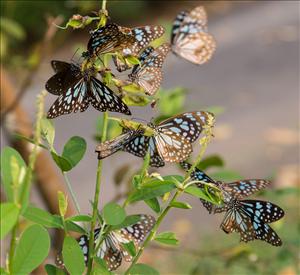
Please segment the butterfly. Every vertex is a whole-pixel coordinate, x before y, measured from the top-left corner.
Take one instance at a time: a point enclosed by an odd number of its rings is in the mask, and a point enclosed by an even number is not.
[[[144,50],[141,54],[139,58],[140,62],[140,65],[135,65],[129,77],[130,81],[135,83],[144,89],[145,93],[149,95],[154,95],[160,87],[162,80],[162,65],[170,49],[169,43],[165,43],[157,48],[149,47]]]
[[[50,108],[47,115],[47,118],[54,118],[64,114],[74,113],[78,111],[82,112],[86,110],[90,104],[96,109],[102,112],[107,110],[109,111],[120,112],[128,115],[132,114],[126,104],[107,86],[95,77],[97,73],[93,67],[82,71],[78,65],[61,61],[53,60],[51,63],[56,74],[48,80],[45,86],[47,90],[51,93],[59,96],[52,106]]]
[[[214,120],[214,116],[212,113],[201,111],[195,112],[187,112],[168,119],[156,125],[151,123],[147,126],[152,130],[153,134],[152,136],[148,136],[141,134],[128,139],[120,145],[118,141],[119,137],[108,142],[97,146],[96,151],[98,154],[98,158],[103,158],[102,149],[106,152],[115,152],[118,150],[122,150],[130,153],[136,156],[144,158],[149,151],[150,157],[150,165],[154,167],[160,167],[165,165],[165,161],[170,162],[179,162],[185,160],[192,152],[192,144],[200,135],[204,127],[212,127]],[[129,130],[124,129],[123,133],[125,133]],[[105,157],[108,155],[104,153]],[[126,134],[125,137],[129,137]],[[111,147],[108,150],[107,147]]]
[[[89,39],[87,47],[88,51],[83,53],[83,56],[88,57],[92,57],[90,56],[114,52],[130,47],[134,44],[135,40],[134,36],[125,33],[120,30],[118,25],[114,23],[110,23],[105,26],[95,30],[90,33],[91,35],[90,39]]]
[[[224,205],[220,206],[216,206],[211,203],[201,199],[204,206],[210,213],[217,213],[226,212],[221,227],[224,232],[229,233],[236,232],[240,233],[241,241],[247,242],[256,239],[265,241],[275,246],[279,246],[283,243],[277,233],[267,224],[279,220],[284,216],[284,211],[278,206],[270,202],[257,200],[243,200],[247,197],[269,185],[270,181],[259,179],[243,180],[230,183],[215,181],[208,176],[202,171],[195,167],[191,174],[191,179],[213,184],[221,190],[224,198]],[[186,162],[182,162],[181,165],[187,172],[192,166]],[[200,188],[204,188],[204,184],[200,182],[196,185]],[[213,192],[213,188],[208,190]]]
[[[99,250],[96,252],[96,256],[104,260],[106,263],[109,271],[116,270],[121,264],[123,259],[128,262],[132,261],[133,258],[122,245],[132,241],[136,249],[139,250],[142,243],[155,224],[155,218],[150,215],[140,214],[142,215],[136,215],[139,219],[138,223],[116,230],[110,231],[105,238],[100,246]],[[86,266],[88,262],[89,246],[89,237],[86,235],[82,235],[77,240],[80,246],[84,256],[84,259]],[[58,254],[56,260],[57,266],[64,267],[63,259],[62,261],[61,254]],[[95,234],[95,246],[96,246],[99,235],[101,228],[96,228],[94,232]]]
[[[214,39],[207,31],[207,15],[205,10],[202,6],[198,6],[189,12],[184,11],[179,13],[175,19],[173,23],[171,35],[171,39],[172,51],[177,55],[193,63],[200,65],[208,61],[212,56],[216,48],[216,43]]]
[[[132,45],[128,47],[123,49],[121,53],[122,53],[123,56],[133,55],[131,56],[138,56],[138,54],[150,44],[153,40],[157,39],[163,35],[165,31],[163,27],[158,25],[159,26],[147,26],[137,27],[133,28],[119,27],[120,31],[121,31],[127,35],[133,36],[135,40],[135,41]],[[129,66],[117,57],[113,55],[113,60],[116,66],[118,71],[121,72],[126,70],[129,69]]]

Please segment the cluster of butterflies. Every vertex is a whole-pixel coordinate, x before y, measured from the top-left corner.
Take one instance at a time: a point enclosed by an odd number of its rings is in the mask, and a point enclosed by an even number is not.
[[[282,241],[277,234],[268,224],[280,220],[284,215],[284,211],[278,206],[268,201],[254,200],[247,200],[246,198],[256,192],[268,186],[271,183],[267,180],[258,179],[242,180],[230,183],[215,181],[199,169],[195,168],[191,174],[191,179],[200,182],[196,185],[201,189],[204,188],[204,183],[208,183],[218,188],[221,192],[224,201],[224,205],[218,206],[214,205],[211,203],[201,199],[203,205],[209,213],[221,213],[225,212],[225,216],[221,225],[221,229],[226,233],[238,232],[240,235],[240,240],[244,242],[255,240],[262,240],[274,246],[282,246]],[[192,167],[188,162],[182,162],[181,165],[187,172]],[[208,187],[210,193],[215,192],[213,188]]]
[[[136,56],[139,60],[139,64],[133,66],[126,83],[133,83],[139,86],[147,95],[154,95],[160,87],[162,80],[162,66],[165,59],[170,50],[177,55],[195,64],[202,64],[208,61],[211,57],[216,48],[216,44],[213,38],[207,31],[207,16],[203,7],[199,6],[189,12],[183,12],[179,13],[174,21],[171,36],[171,43],[166,43],[156,48],[149,46],[150,43],[165,34],[163,26],[147,26],[132,28],[121,27],[114,23],[109,23],[102,27],[91,32],[91,36],[87,46],[87,51],[82,54],[83,60],[82,64],[69,63],[56,60],[50,62],[55,73],[46,83],[46,90],[58,97],[48,111],[47,117],[51,119],[66,114],[85,111],[90,104],[97,110],[102,112],[106,111],[119,112],[128,115],[132,114],[127,105],[123,102],[121,97],[115,93],[110,88],[97,78],[98,72],[94,64],[94,60],[104,54],[112,53],[114,62],[118,71],[121,72],[130,69],[130,66],[124,57],[129,56]]]

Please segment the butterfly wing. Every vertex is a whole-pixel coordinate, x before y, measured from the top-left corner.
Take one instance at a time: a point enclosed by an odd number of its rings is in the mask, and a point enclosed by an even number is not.
[[[162,65],[170,49],[169,44],[165,43],[153,51],[147,56],[142,56],[142,60],[141,65],[138,65],[133,68],[132,72],[129,76],[130,80],[143,88],[148,95],[154,95],[160,86],[162,79],[162,70],[161,72]]]
[[[89,54],[92,55],[97,54],[95,55],[108,53],[117,51],[127,47],[131,46],[135,41],[133,37],[129,35],[127,35],[120,31],[118,25],[112,23],[107,25],[92,32],[91,33],[91,37],[89,41],[87,46]]]
[[[255,231],[253,227],[251,219],[247,213],[238,204],[230,208],[226,213],[223,221],[221,225],[221,229],[226,233],[228,234],[234,232],[238,232],[240,235],[240,240],[246,242],[254,240],[256,236]]]
[[[107,110],[110,111],[123,113],[128,115],[132,114],[131,113],[127,105],[108,87],[100,81],[94,77],[91,77],[90,84],[90,101],[93,107],[98,110],[102,112]]]
[[[78,81],[81,77],[81,72],[79,67],[74,64],[70,63],[68,63],[61,61],[53,60],[52,59],[51,64],[56,74],[54,75],[46,82],[45,87],[47,91],[55,95],[60,95],[66,91],[74,82]]]
[[[150,166],[155,167],[161,167],[165,165],[164,161],[162,159],[158,153],[155,142],[153,137],[148,137],[143,135],[139,135],[123,146],[125,147],[121,148],[126,152],[130,153],[138,157],[142,157],[143,158],[145,157],[148,150],[149,150],[150,156]]]
[[[132,241],[135,245],[137,252],[140,248],[141,243],[145,240],[145,239],[148,234],[152,229],[156,222],[154,217],[150,215],[139,215],[140,219],[137,223],[130,226],[125,227],[120,230],[121,237],[129,242]],[[128,254],[126,250],[122,249],[122,253],[125,260],[126,261],[132,261],[132,257]]]
[[[107,157],[113,154],[118,151],[123,149],[124,145],[125,145],[138,136],[140,136],[143,132],[140,130],[132,130],[128,129],[128,130],[115,138],[109,141],[106,141],[100,144],[96,147],[96,151],[98,154],[98,159],[102,159]]]
[[[172,136],[172,134],[177,134],[184,137],[188,142],[194,142],[198,138],[202,131],[204,127],[210,125],[214,119],[214,115],[212,113],[203,111],[197,111],[195,112],[190,112],[184,113],[168,119],[162,122],[158,125],[159,129],[166,133],[168,130]]]
[[[141,26],[143,27],[138,27],[130,29],[128,28],[120,27],[121,31],[127,35],[134,37],[135,41],[131,46],[123,50],[123,54],[126,55],[130,54],[135,56],[139,54],[142,49],[146,48],[149,44],[149,43],[163,35],[165,30],[162,26]]]
[[[280,219],[284,216],[284,210],[278,206],[272,203],[267,201],[255,200],[243,200],[239,202],[254,220],[254,216],[255,217],[259,218],[262,222],[267,223],[271,223],[276,221]]]
[[[51,119],[57,117],[61,115],[68,114],[73,112],[75,113],[78,111],[82,112],[86,110],[88,108],[89,104],[89,100],[87,91],[87,84],[82,77],[80,80],[76,82],[70,87],[69,87],[67,91],[59,96],[54,103],[50,108],[47,114],[47,118]]]
[[[184,36],[181,40],[181,38],[177,40],[176,44],[173,44],[172,49],[174,53],[191,62],[195,64],[200,65],[205,63],[210,60],[216,48],[216,43],[214,39],[210,34],[203,32],[194,33]]]
[[[150,155],[150,166],[155,167],[161,167],[165,165],[165,163],[164,161],[158,152],[158,149],[155,142],[155,138],[154,137],[150,137],[149,140],[149,148],[148,148]]]
[[[192,10],[188,15],[189,16],[185,16],[183,22],[185,24],[192,24],[190,23],[196,24],[200,26],[201,26],[205,27],[207,24],[207,14],[203,6],[198,6]]]
[[[174,20],[172,25],[171,38],[171,44],[175,43],[174,42],[174,40],[176,36],[179,31],[180,27],[182,24],[184,20],[184,18],[188,16],[188,12],[184,11],[183,11],[179,13]]]
[[[241,241],[247,242],[256,239],[268,242],[269,243],[274,246],[281,246],[282,242],[280,238],[277,234],[267,223],[280,219],[284,214],[283,210],[279,207],[269,202],[244,200],[240,201],[235,200],[234,202],[225,215],[221,228],[227,233],[230,233],[234,231],[239,232],[241,237]]]
[[[222,186],[223,190],[227,192],[233,196],[237,199],[242,199],[249,196],[258,191],[264,188],[270,184],[270,181],[261,179],[252,179],[248,180],[242,180],[230,183],[224,183]]]

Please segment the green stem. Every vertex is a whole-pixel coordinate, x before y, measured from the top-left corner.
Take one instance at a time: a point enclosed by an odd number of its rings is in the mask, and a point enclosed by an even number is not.
[[[74,192],[67,176],[67,173],[63,172],[63,174],[65,181],[66,184],[69,192],[71,196],[73,202],[78,213],[79,215],[81,212],[80,207],[78,202],[76,198],[76,196]]]
[[[102,10],[105,10],[106,12],[106,8],[107,0],[102,0]]]
[[[99,201],[101,183],[102,165],[102,160],[98,160],[97,172],[96,177],[96,182],[95,193],[93,203],[93,210],[91,226],[90,230],[89,249],[89,257],[87,274],[90,274],[92,269],[93,260],[94,252],[94,231],[96,224],[97,220],[97,216]],[[102,133],[101,142],[105,142],[107,134],[108,116],[108,112],[103,113],[103,122]]]
[[[26,210],[28,203],[29,193],[32,183],[32,176],[34,168],[38,153],[38,145],[41,141],[41,121],[43,116],[44,104],[44,99],[47,94],[44,90],[37,98],[37,118],[34,133],[34,146],[31,153],[30,153],[28,166],[24,180],[23,187],[19,200],[20,211],[18,215],[16,224],[13,228],[11,238],[9,256],[9,267],[10,273],[12,272],[13,256],[14,258],[16,244],[16,240],[19,223],[20,214]]]

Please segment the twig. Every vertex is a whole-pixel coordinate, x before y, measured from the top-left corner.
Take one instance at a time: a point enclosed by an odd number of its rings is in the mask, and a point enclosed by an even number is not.
[[[87,274],[90,274],[92,268],[94,253],[94,230],[96,225],[98,209],[100,192],[101,183],[102,165],[102,160],[98,160],[97,172],[96,177],[96,183],[94,199],[93,204],[93,212],[91,226],[90,233],[89,248],[89,252],[88,269]],[[102,131],[101,142],[105,142],[107,134],[108,116],[108,112],[103,113],[103,124]]]

